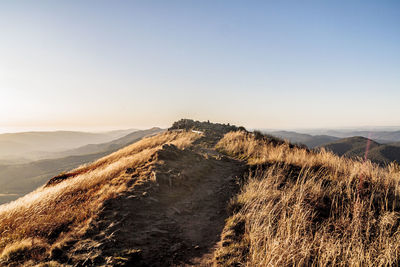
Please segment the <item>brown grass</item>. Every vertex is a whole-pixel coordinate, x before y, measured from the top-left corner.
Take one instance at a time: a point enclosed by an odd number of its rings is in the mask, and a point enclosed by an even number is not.
[[[305,265],[322,266],[331,265],[354,266],[391,266],[400,264],[400,203],[399,194],[400,168],[395,163],[386,168],[381,168],[369,162],[363,162],[338,157],[326,151],[313,152],[300,148],[289,148],[289,144],[274,145],[263,140],[258,140],[251,134],[243,132],[233,132],[226,135],[217,145],[218,149],[232,156],[248,161],[250,165],[260,164],[259,170],[251,174],[241,193],[230,203],[234,214],[227,221],[222,237],[222,243],[217,251],[215,260],[217,264],[225,266],[282,266]]]
[[[23,262],[27,260],[39,261],[44,259],[46,256],[46,250],[48,249],[48,245],[40,239],[34,238],[28,238],[12,243],[8,244],[3,250],[0,255],[0,259],[4,262],[16,263]]]
[[[41,188],[11,203],[0,206],[0,262],[7,260],[12,250],[19,251],[28,247],[50,247],[54,244],[73,238],[77,238],[84,233],[85,229],[101,208],[104,201],[117,195],[127,189],[127,177],[123,175],[127,168],[134,168],[146,164],[150,157],[165,144],[173,144],[180,148],[187,147],[200,136],[196,133],[186,132],[166,132],[155,136],[149,137],[98,160],[91,164],[77,168],[69,178],[59,183]],[[31,240],[42,240],[39,242],[31,242]]]
[[[369,162],[341,158],[325,151],[313,152],[300,147],[292,147],[289,143],[270,142],[264,138],[257,138],[253,134],[239,131],[228,133],[216,146],[219,151],[248,162],[249,166],[254,166],[242,191],[231,203],[232,216],[227,220],[222,236],[222,242],[215,255],[216,264],[227,266],[282,266],[303,265],[384,266],[400,264],[400,167],[394,163],[383,169]],[[32,265],[50,253],[53,248],[62,246],[63,242],[79,238],[102,207],[104,201],[119,195],[127,189],[127,179],[131,177],[125,174],[126,169],[147,166],[149,159],[165,144],[171,143],[181,148],[190,146],[200,135],[190,132],[168,132],[146,139],[120,150],[91,164],[80,167],[66,174],[66,179],[38,190],[12,203],[0,206],[0,264],[10,262],[23,262],[28,259],[33,260]]]

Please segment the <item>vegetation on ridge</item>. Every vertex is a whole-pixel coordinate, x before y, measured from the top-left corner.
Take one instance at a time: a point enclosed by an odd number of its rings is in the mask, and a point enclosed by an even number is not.
[[[243,132],[229,133],[217,144],[217,148],[227,154],[247,161],[251,165],[257,165],[256,171],[251,174],[241,193],[233,199],[230,206],[233,214],[227,221],[222,237],[221,244],[216,253],[215,260],[218,265],[229,266],[264,266],[317,265],[386,266],[399,264],[400,242],[399,214],[400,210],[400,169],[398,165],[392,164],[386,168],[381,168],[370,162],[362,162],[336,156],[324,150],[313,152],[300,148],[290,148],[287,144],[275,145],[262,140],[258,140],[251,134]]]
[[[28,260],[36,261],[45,259],[58,251],[70,241],[79,238],[84,235],[107,199],[114,198],[124,191],[130,183],[141,183],[140,179],[132,179],[131,174],[126,175],[127,168],[136,168],[149,164],[149,158],[165,144],[173,144],[179,148],[183,148],[189,145],[195,140],[199,138],[199,134],[188,132],[181,133],[175,132],[166,132],[156,136],[146,138],[98,160],[91,164],[80,167],[72,171],[73,175],[65,174],[69,178],[60,183],[55,183],[41,188],[13,202],[0,206],[0,265],[22,263]]]

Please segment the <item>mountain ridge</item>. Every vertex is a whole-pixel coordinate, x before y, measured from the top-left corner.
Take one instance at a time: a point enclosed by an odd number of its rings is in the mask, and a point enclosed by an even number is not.
[[[312,150],[257,132],[250,132],[241,127],[182,119],[175,124],[169,130],[136,142],[91,163],[57,175],[35,191],[13,202],[0,206],[0,264],[8,266],[24,265],[69,266],[289,266],[295,263],[324,266],[336,263],[347,265],[398,265],[400,244],[399,203],[400,189],[397,185],[400,178],[400,166],[393,163],[384,168],[372,163],[339,156],[325,150]],[[347,253],[356,250],[357,254]]]

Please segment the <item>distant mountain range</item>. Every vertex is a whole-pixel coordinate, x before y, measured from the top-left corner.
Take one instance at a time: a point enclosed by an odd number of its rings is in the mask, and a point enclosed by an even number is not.
[[[51,153],[48,155],[52,158],[57,158],[70,156],[77,155],[83,155],[96,153],[109,152],[113,150],[117,150],[131,143],[139,140],[145,136],[157,133],[163,130],[157,127],[149,129],[145,130],[136,130],[124,136],[106,143],[96,144],[91,143],[80,147],[59,152]]]
[[[60,173],[77,167],[83,164],[91,162],[139,140],[146,136],[149,136],[164,131],[159,128],[150,128],[152,129],[135,131],[117,139],[107,142],[99,144],[88,144],[81,147],[60,152],[48,153],[51,157],[47,159],[17,164],[0,164],[0,204],[13,200],[25,194],[42,185],[52,177]],[[68,135],[63,131],[64,137]],[[72,134],[76,136],[77,133]],[[82,134],[81,137],[86,135]]]
[[[279,138],[290,141],[291,143],[298,144],[304,144],[308,147],[310,148],[314,148],[330,142],[338,140],[340,138],[336,137],[327,135],[313,135],[300,133],[289,131],[275,131],[271,132],[267,133],[270,134]]]
[[[38,132],[25,132],[0,134],[0,163],[21,163],[41,159],[52,158],[52,153],[73,149],[89,144],[98,144],[108,142],[124,136],[136,130],[137,129],[128,129],[126,130],[121,130],[97,133],[70,131]]]
[[[400,130],[391,131],[369,130],[320,130],[309,134],[327,135],[336,137],[341,138],[345,138],[350,137],[359,136],[372,139],[373,140],[383,144],[388,143],[400,142]]]

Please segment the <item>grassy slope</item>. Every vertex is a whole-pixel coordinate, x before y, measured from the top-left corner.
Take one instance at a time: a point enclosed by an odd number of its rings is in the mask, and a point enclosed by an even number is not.
[[[362,266],[399,265],[400,241],[400,202],[399,195],[400,167],[392,163],[388,168],[381,168],[369,162],[364,163],[346,158],[341,158],[323,150],[317,153],[298,148],[289,149],[287,144],[275,146],[264,139],[256,139],[253,135],[241,132],[227,134],[217,145],[218,149],[231,156],[245,160],[251,165],[258,166],[258,170],[250,176],[241,193],[231,203],[232,216],[227,221],[215,259],[216,263],[223,266],[251,266],[332,265],[336,264]]]
[[[0,263],[14,262],[23,261],[30,259],[34,261],[43,260],[57,248],[72,239],[76,239],[84,233],[91,221],[101,209],[103,204],[107,199],[114,198],[128,187],[124,175],[127,168],[135,168],[146,165],[149,158],[165,144],[171,143],[182,149],[200,136],[194,133],[182,132],[168,132],[152,137],[146,138],[98,160],[90,165],[80,167],[71,172],[72,177],[60,183],[41,188],[13,202],[0,206]]]

